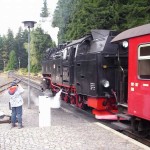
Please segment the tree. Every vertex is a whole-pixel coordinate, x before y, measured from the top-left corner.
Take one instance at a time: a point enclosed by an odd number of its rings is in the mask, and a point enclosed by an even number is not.
[[[51,38],[49,34],[44,33],[44,30],[41,28],[39,27],[37,28],[31,32],[31,37],[30,48],[31,64],[31,72],[37,72],[41,69],[41,65],[42,55],[49,47],[53,47],[55,46],[54,43]],[[26,42],[25,46],[27,50],[28,48],[28,44]]]
[[[23,44],[28,42],[28,31],[26,30],[22,31],[24,30],[20,27],[18,30],[18,34],[17,32],[15,39],[15,42],[16,46],[15,44],[16,50],[16,56],[19,62],[20,59],[20,67],[23,68],[27,67],[28,63],[28,54],[24,46],[25,45]]]
[[[12,70],[17,69],[17,61],[16,54],[14,50],[12,50],[9,55],[9,60],[7,65],[6,70]]]
[[[58,39],[59,43],[64,42],[70,41],[70,40],[79,38],[86,34],[90,32],[91,29],[104,29],[121,31],[140,25],[144,24],[149,23],[150,17],[150,1],[148,0],[143,1],[139,0],[125,0],[127,1],[121,0],[58,0],[57,6],[54,13],[52,25],[55,27],[59,27]]]
[[[7,35],[5,37],[5,34],[2,38],[2,45],[1,50],[2,58],[6,60],[8,60],[10,51],[15,49],[15,44],[13,32],[11,29],[8,29]]]
[[[0,70],[3,70],[3,65],[4,67],[3,62],[2,52],[3,48],[3,39],[0,35]]]
[[[15,48],[15,43],[13,31],[10,29],[8,29],[7,36],[7,50],[9,54],[12,50],[16,49]]]
[[[58,38],[58,42],[61,43],[66,41],[66,33],[69,25],[72,19],[74,12],[74,11],[76,7],[77,1],[75,0],[59,0],[57,4],[57,6],[54,13],[52,25],[54,27],[59,27]]]
[[[43,0],[43,6],[41,11],[42,11],[40,15],[40,17],[44,17],[44,18],[49,16],[49,13],[47,5],[47,0]]]

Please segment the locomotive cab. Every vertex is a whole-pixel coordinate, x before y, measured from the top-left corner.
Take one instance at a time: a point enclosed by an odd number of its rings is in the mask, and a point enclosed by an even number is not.
[[[80,101],[81,102],[85,101],[88,106],[95,109],[92,110],[92,111],[96,118],[101,119],[116,119],[115,115],[112,115],[112,111],[114,114],[116,111],[116,102],[113,92],[112,94],[112,89],[115,89],[115,80],[114,80],[116,64],[115,66],[115,60],[117,53],[116,48],[117,50],[117,45],[115,44],[111,44],[110,42],[115,35],[118,34],[114,31],[106,30],[92,30],[91,34],[91,38],[88,38],[83,41],[78,47],[76,54],[75,61],[75,81],[77,93],[79,93]],[[109,114],[110,117],[106,116]],[[110,111],[105,111],[107,109]]]

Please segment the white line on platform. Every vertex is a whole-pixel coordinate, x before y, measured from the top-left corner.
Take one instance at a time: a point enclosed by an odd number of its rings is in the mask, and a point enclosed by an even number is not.
[[[104,125],[98,122],[93,123],[105,129],[110,131],[118,136],[120,136],[120,137],[125,139],[129,141],[130,142],[131,142],[136,145],[146,150],[150,150],[150,147],[147,146],[129,137],[118,132],[113,129],[111,129],[111,128]]]

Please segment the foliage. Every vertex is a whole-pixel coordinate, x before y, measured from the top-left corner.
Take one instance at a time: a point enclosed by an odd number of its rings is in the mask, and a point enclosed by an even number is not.
[[[35,29],[31,34],[31,42],[30,46],[31,62],[31,72],[37,72],[41,69],[41,65],[42,55],[44,51],[45,53],[46,49],[48,49],[50,47],[54,47],[54,43],[51,38],[49,34],[44,33],[44,31],[39,27]]]
[[[15,38],[16,55],[16,56],[19,62],[20,59],[20,67],[22,68],[27,67],[28,61],[28,54],[24,46],[24,43],[28,42],[28,31],[26,30],[22,31],[24,30],[20,27],[17,34]]]
[[[47,5],[47,0],[43,0],[43,6],[41,11],[42,11],[40,15],[42,17],[48,17],[49,15],[49,13]]]
[[[28,63],[28,30],[24,30],[20,27],[18,30],[18,32],[14,38],[13,32],[9,29],[7,35],[2,37],[0,35],[0,70],[3,70],[4,68],[4,64],[6,64],[6,68],[4,69],[9,70],[22,68],[26,68],[25,70],[27,69]],[[31,32],[30,50],[31,52],[31,70],[32,72],[36,72],[40,71],[41,67],[40,68],[41,64],[42,55],[45,50],[50,47],[54,47],[56,46],[54,40],[53,42],[50,36],[51,35],[46,34],[41,28],[37,28]],[[19,62],[20,62],[20,66],[19,66]],[[14,61],[15,59],[15,63]]]
[[[57,7],[54,13],[52,25],[55,27],[59,27],[59,31],[58,38],[59,43],[66,42],[70,40],[78,38],[90,32],[91,29],[110,29],[120,31],[140,25],[144,24],[149,23],[150,17],[150,1],[148,0],[143,1],[139,0],[125,0],[127,1],[121,0],[58,0]]]
[[[15,70],[17,67],[17,63],[16,54],[14,50],[12,50],[9,55],[9,60],[7,66],[5,70],[7,71],[8,70]]]
[[[21,68],[18,70],[18,74],[23,75],[27,75],[28,73],[28,72],[27,68]]]
[[[76,0],[59,0],[56,8],[54,14],[52,25],[55,27],[59,27],[60,30],[58,34],[58,40],[59,42],[63,42],[66,41],[66,34],[65,34],[68,28],[68,26],[72,19],[70,18],[73,17],[74,10],[76,6]]]
[[[11,29],[8,29],[7,35],[2,36],[2,38],[0,35],[0,69],[2,70],[4,69],[4,65],[7,66],[9,65],[7,65],[10,59],[9,56],[10,58],[10,53],[12,50],[15,51],[16,59],[16,64],[15,68],[18,68],[19,66],[19,60],[20,58],[20,63],[21,67],[27,67],[27,52],[25,50],[24,46],[24,42],[26,42],[28,37],[27,34],[28,36],[28,32],[27,30],[23,31],[21,27],[20,27],[16,36],[17,37],[14,37],[13,32]],[[9,68],[10,67],[6,68],[9,69]]]

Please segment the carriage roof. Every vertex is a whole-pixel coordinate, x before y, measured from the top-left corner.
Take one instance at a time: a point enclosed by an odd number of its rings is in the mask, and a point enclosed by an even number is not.
[[[150,34],[150,24],[147,24],[133,28],[127,30],[117,35],[111,42],[115,42],[131,38],[140,36]]]

